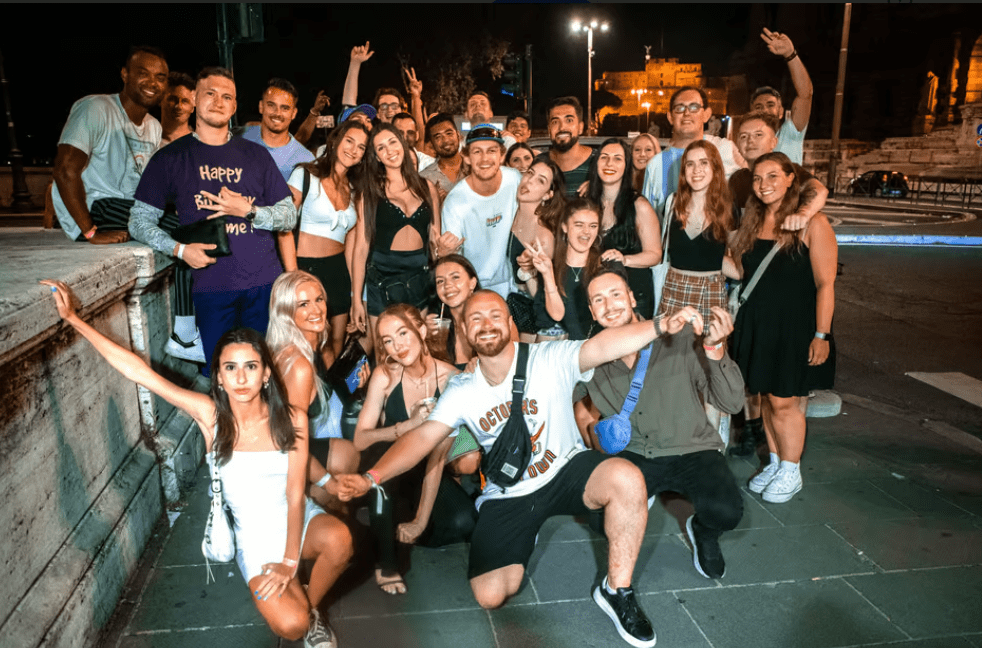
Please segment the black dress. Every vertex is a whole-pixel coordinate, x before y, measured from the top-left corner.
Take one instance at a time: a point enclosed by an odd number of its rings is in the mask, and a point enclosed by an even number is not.
[[[642,252],[642,245],[636,229],[636,219],[633,215],[619,222],[602,234],[601,247],[604,251],[614,249],[625,255],[634,255]],[[651,319],[654,311],[654,288],[652,268],[625,268],[629,287],[633,293],[637,304],[636,311],[646,319]]]
[[[740,367],[749,393],[771,394],[778,397],[807,396],[810,390],[831,388],[834,382],[835,364],[835,346],[830,334],[830,356],[821,366],[808,366],[809,347],[816,331],[816,287],[807,246],[803,244],[796,249],[781,249],[765,270],[753,292],[739,311],[735,325],[732,354]],[[773,245],[775,241],[758,239],[742,258],[745,279],[749,281]]]

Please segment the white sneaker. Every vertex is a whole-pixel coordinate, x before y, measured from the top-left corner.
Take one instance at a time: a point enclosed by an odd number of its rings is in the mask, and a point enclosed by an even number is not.
[[[779,469],[773,480],[767,485],[762,494],[763,500],[772,503],[783,503],[788,501],[797,493],[801,490],[803,485],[800,470],[798,469],[787,469],[783,467]]]
[[[310,624],[304,638],[304,648],[337,648],[337,640],[331,628],[325,623],[316,609],[312,609],[310,616]]]
[[[773,462],[764,467],[762,471],[752,478],[749,482],[748,487],[750,491],[759,494],[763,492],[775,477],[780,469],[780,462]]]
[[[165,352],[173,357],[187,361],[203,364],[206,361],[200,336],[197,336],[194,341],[189,343],[185,342],[176,336],[176,334],[172,334],[165,346]]]

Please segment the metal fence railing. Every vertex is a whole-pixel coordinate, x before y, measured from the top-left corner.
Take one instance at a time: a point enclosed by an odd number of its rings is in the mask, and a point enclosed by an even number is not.
[[[909,193],[904,197],[878,197],[874,200],[895,203],[930,202],[938,205],[982,208],[982,179],[967,178],[963,179],[923,176],[908,176]],[[854,196],[850,191],[851,178],[839,176],[836,182],[835,193],[836,197],[844,198]],[[865,194],[860,194],[856,197],[870,197]]]

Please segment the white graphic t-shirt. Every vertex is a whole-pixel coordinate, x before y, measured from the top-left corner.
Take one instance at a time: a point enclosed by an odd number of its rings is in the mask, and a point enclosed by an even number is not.
[[[548,483],[573,455],[586,450],[575,422],[572,406],[572,393],[577,382],[590,381],[594,371],[579,372],[579,352],[584,341],[553,341],[530,344],[523,409],[532,443],[532,459],[521,480],[513,486],[504,490],[489,481],[477,503],[478,508],[488,499],[527,495]],[[429,418],[456,429],[465,424],[486,451],[490,449],[508,419],[512,401],[512,382],[517,361],[518,348],[515,342],[515,356],[507,377],[498,385],[490,386],[479,367],[472,373],[462,373],[452,377]]]
[[[504,298],[514,291],[511,268],[507,252],[510,234],[517,207],[517,190],[522,176],[517,170],[501,166],[502,180],[498,191],[491,196],[482,196],[473,191],[466,181],[457,182],[444,201],[441,214],[442,232],[449,232],[466,239],[459,251],[474,265],[483,288],[493,290]]]
[[[86,195],[86,204],[89,209],[97,199],[115,198],[132,200],[143,170],[160,143],[162,131],[159,121],[151,115],[146,115],[141,126],[134,125],[123,109],[118,94],[108,95],[91,95],[77,101],[73,106],[58,143],[70,145],[88,155],[88,163],[81,175]],[[55,182],[52,189],[53,206],[64,232],[72,241],[82,233],[65,206]]]

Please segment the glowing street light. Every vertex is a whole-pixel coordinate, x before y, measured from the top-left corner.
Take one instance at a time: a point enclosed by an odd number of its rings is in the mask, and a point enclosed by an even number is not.
[[[594,18],[588,24],[584,24],[577,20],[571,21],[571,28],[574,33],[585,32],[587,36],[588,70],[588,86],[587,127],[588,132],[591,132],[592,120],[592,89],[593,85],[592,80],[592,58],[595,54],[592,46],[594,30],[598,29],[603,32],[609,31],[609,24],[606,22],[601,23]]]

